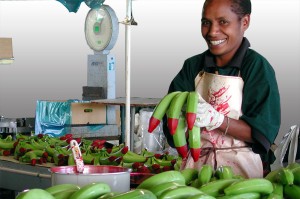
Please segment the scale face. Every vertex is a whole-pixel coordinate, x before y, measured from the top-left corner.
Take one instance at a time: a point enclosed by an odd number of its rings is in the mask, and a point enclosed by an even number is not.
[[[90,48],[97,52],[103,51],[106,50],[111,50],[114,46],[116,42],[118,35],[119,32],[118,19],[113,9],[107,5],[102,5],[100,8],[92,9],[88,12],[85,22],[85,34],[86,40]]]

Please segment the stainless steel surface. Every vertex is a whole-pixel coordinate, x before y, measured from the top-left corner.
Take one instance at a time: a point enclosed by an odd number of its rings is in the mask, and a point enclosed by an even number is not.
[[[20,163],[3,160],[0,160],[0,188],[12,190],[19,192],[25,190],[23,189],[39,188],[43,188],[43,189],[48,187],[51,186],[51,173],[49,172],[49,168],[40,166],[33,166],[25,164],[20,164]]]

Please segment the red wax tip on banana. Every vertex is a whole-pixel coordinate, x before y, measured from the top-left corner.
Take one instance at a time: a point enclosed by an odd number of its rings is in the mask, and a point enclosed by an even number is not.
[[[178,119],[174,118],[168,118],[167,124],[168,122],[168,128],[170,132],[171,135],[174,135],[176,131],[178,124]]]
[[[196,119],[196,113],[188,112],[186,114],[187,125],[189,130],[192,130]]]
[[[201,148],[191,148],[190,150],[192,158],[193,158],[194,162],[197,162],[199,158],[201,152]]]
[[[152,133],[155,128],[159,125],[161,121],[158,119],[152,116],[149,121],[149,125],[148,130],[149,133]]]
[[[183,158],[187,158],[188,154],[188,148],[187,143],[186,145],[178,147],[176,147],[176,149],[179,155]]]

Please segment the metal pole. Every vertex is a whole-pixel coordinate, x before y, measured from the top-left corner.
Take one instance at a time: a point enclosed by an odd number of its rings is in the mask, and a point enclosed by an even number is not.
[[[131,0],[127,0],[126,5],[126,10],[125,29],[125,60],[126,76],[126,80],[125,78],[126,84],[126,95],[125,114],[126,112],[125,119],[125,142],[129,149],[133,149],[130,145],[130,131],[130,97],[131,99],[130,93],[130,89],[131,75],[130,77],[131,71],[131,26],[130,21],[132,10],[132,2]]]

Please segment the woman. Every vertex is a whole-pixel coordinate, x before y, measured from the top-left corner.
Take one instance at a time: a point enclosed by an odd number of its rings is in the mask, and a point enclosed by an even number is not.
[[[189,58],[184,63],[182,68],[171,83],[168,92],[179,91],[197,91],[204,98],[199,100],[197,118],[195,125],[201,127],[201,144],[202,151],[198,161],[194,162],[190,155],[183,163],[182,168],[199,168],[204,164],[211,164],[216,168],[222,165],[228,165],[232,167],[235,173],[248,178],[263,177],[263,166],[261,156],[267,157],[271,146],[277,136],[280,125],[280,98],[274,70],[268,61],[261,55],[250,48],[250,43],[243,35],[250,25],[251,4],[250,0],[206,0],[203,7],[201,29],[203,37],[207,43],[208,50],[202,53]],[[168,132],[167,123],[164,117],[164,131],[170,145],[174,147],[172,138]]]

